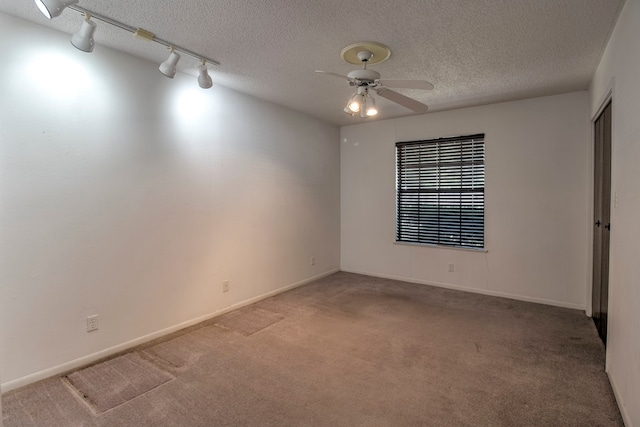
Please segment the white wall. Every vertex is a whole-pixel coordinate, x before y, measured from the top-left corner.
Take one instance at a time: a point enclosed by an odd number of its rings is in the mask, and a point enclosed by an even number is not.
[[[429,114],[345,127],[341,128],[341,269],[350,271],[563,306],[584,309],[589,278],[590,153],[587,91]],[[486,162],[485,217],[485,252],[395,244],[395,142],[471,134],[485,133]],[[454,263],[454,273],[448,273],[448,263]]]
[[[67,35],[0,14],[0,49],[2,56],[0,119],[0,332],[3,392],[157,335],[211,316],[227,308],[339,269],[339,128],[278,106],[214,86],[213,90],[200,90],[194,77],[180,73],[172,80],[160,75],[155,64],[98,46],[91,55],[72,48]],[[99,332],[85,332],[85,317],[99,314]],[[230,280],[231,292],[222,294],[222,280]],[[309,265],[312,255],[318,260],[315,266]]]
[[[638,221],[640,208],[640,0],[627,0],[593,80],[591,88],[591,113],[593,118],[612,90],[612,193],[617,196],[617,204],[612,205],[611,232],[609,309],[608,326],[607,370],[627,426],[640,426],[640,316],[640,225]]]

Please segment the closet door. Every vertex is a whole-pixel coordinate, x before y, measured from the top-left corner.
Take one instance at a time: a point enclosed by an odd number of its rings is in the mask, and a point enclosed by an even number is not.
[[[593,272],[592,305],[592,316],[600,336],[606,346],[608,308],[609,262],[610,228],[611,174],[611,101],[595,121],[594,128],[594,214],[593,237]]]

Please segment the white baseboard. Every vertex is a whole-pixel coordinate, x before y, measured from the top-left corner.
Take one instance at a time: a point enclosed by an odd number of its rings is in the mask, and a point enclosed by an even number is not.
[[[288,285],[219,310],[143,336],[80,358],[10,381],[0,384],[0,389],[3,393],[76,369],[117,353],[127,350],[141,344],[222,315],[232,311],[284,292],[295,288],[329,275],[338,272],[340,269],[333,269],[328,271]]]
[[[467,287],[445,283],[422,280],[409,277],[390,275],[380,273],[364,272],[342,268],[341,271],[350,273],[359,274],[402,281],[419,284],[480,294],[536,303],[573,309],[584,311],[586,307],[584,305],[560,301],[549,299],[532,297],[495,291],[483,289]]]

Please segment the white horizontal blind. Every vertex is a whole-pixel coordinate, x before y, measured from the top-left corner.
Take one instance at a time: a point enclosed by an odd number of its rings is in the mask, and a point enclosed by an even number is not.
[[[468,136],[396,143],[397,177],[396,176],[397,197],[396,241],[403,242],[451,246],[469,248],[484,248],[484,198],[485,166],[484,133]]]

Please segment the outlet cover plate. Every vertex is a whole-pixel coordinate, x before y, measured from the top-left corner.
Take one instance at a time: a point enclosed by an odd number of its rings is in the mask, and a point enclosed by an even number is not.
[[[98,322],[98,315],[94,315],[87,317],[86,322],[87,333],[88,332],[90,332],[95,331],[99,329]]]

